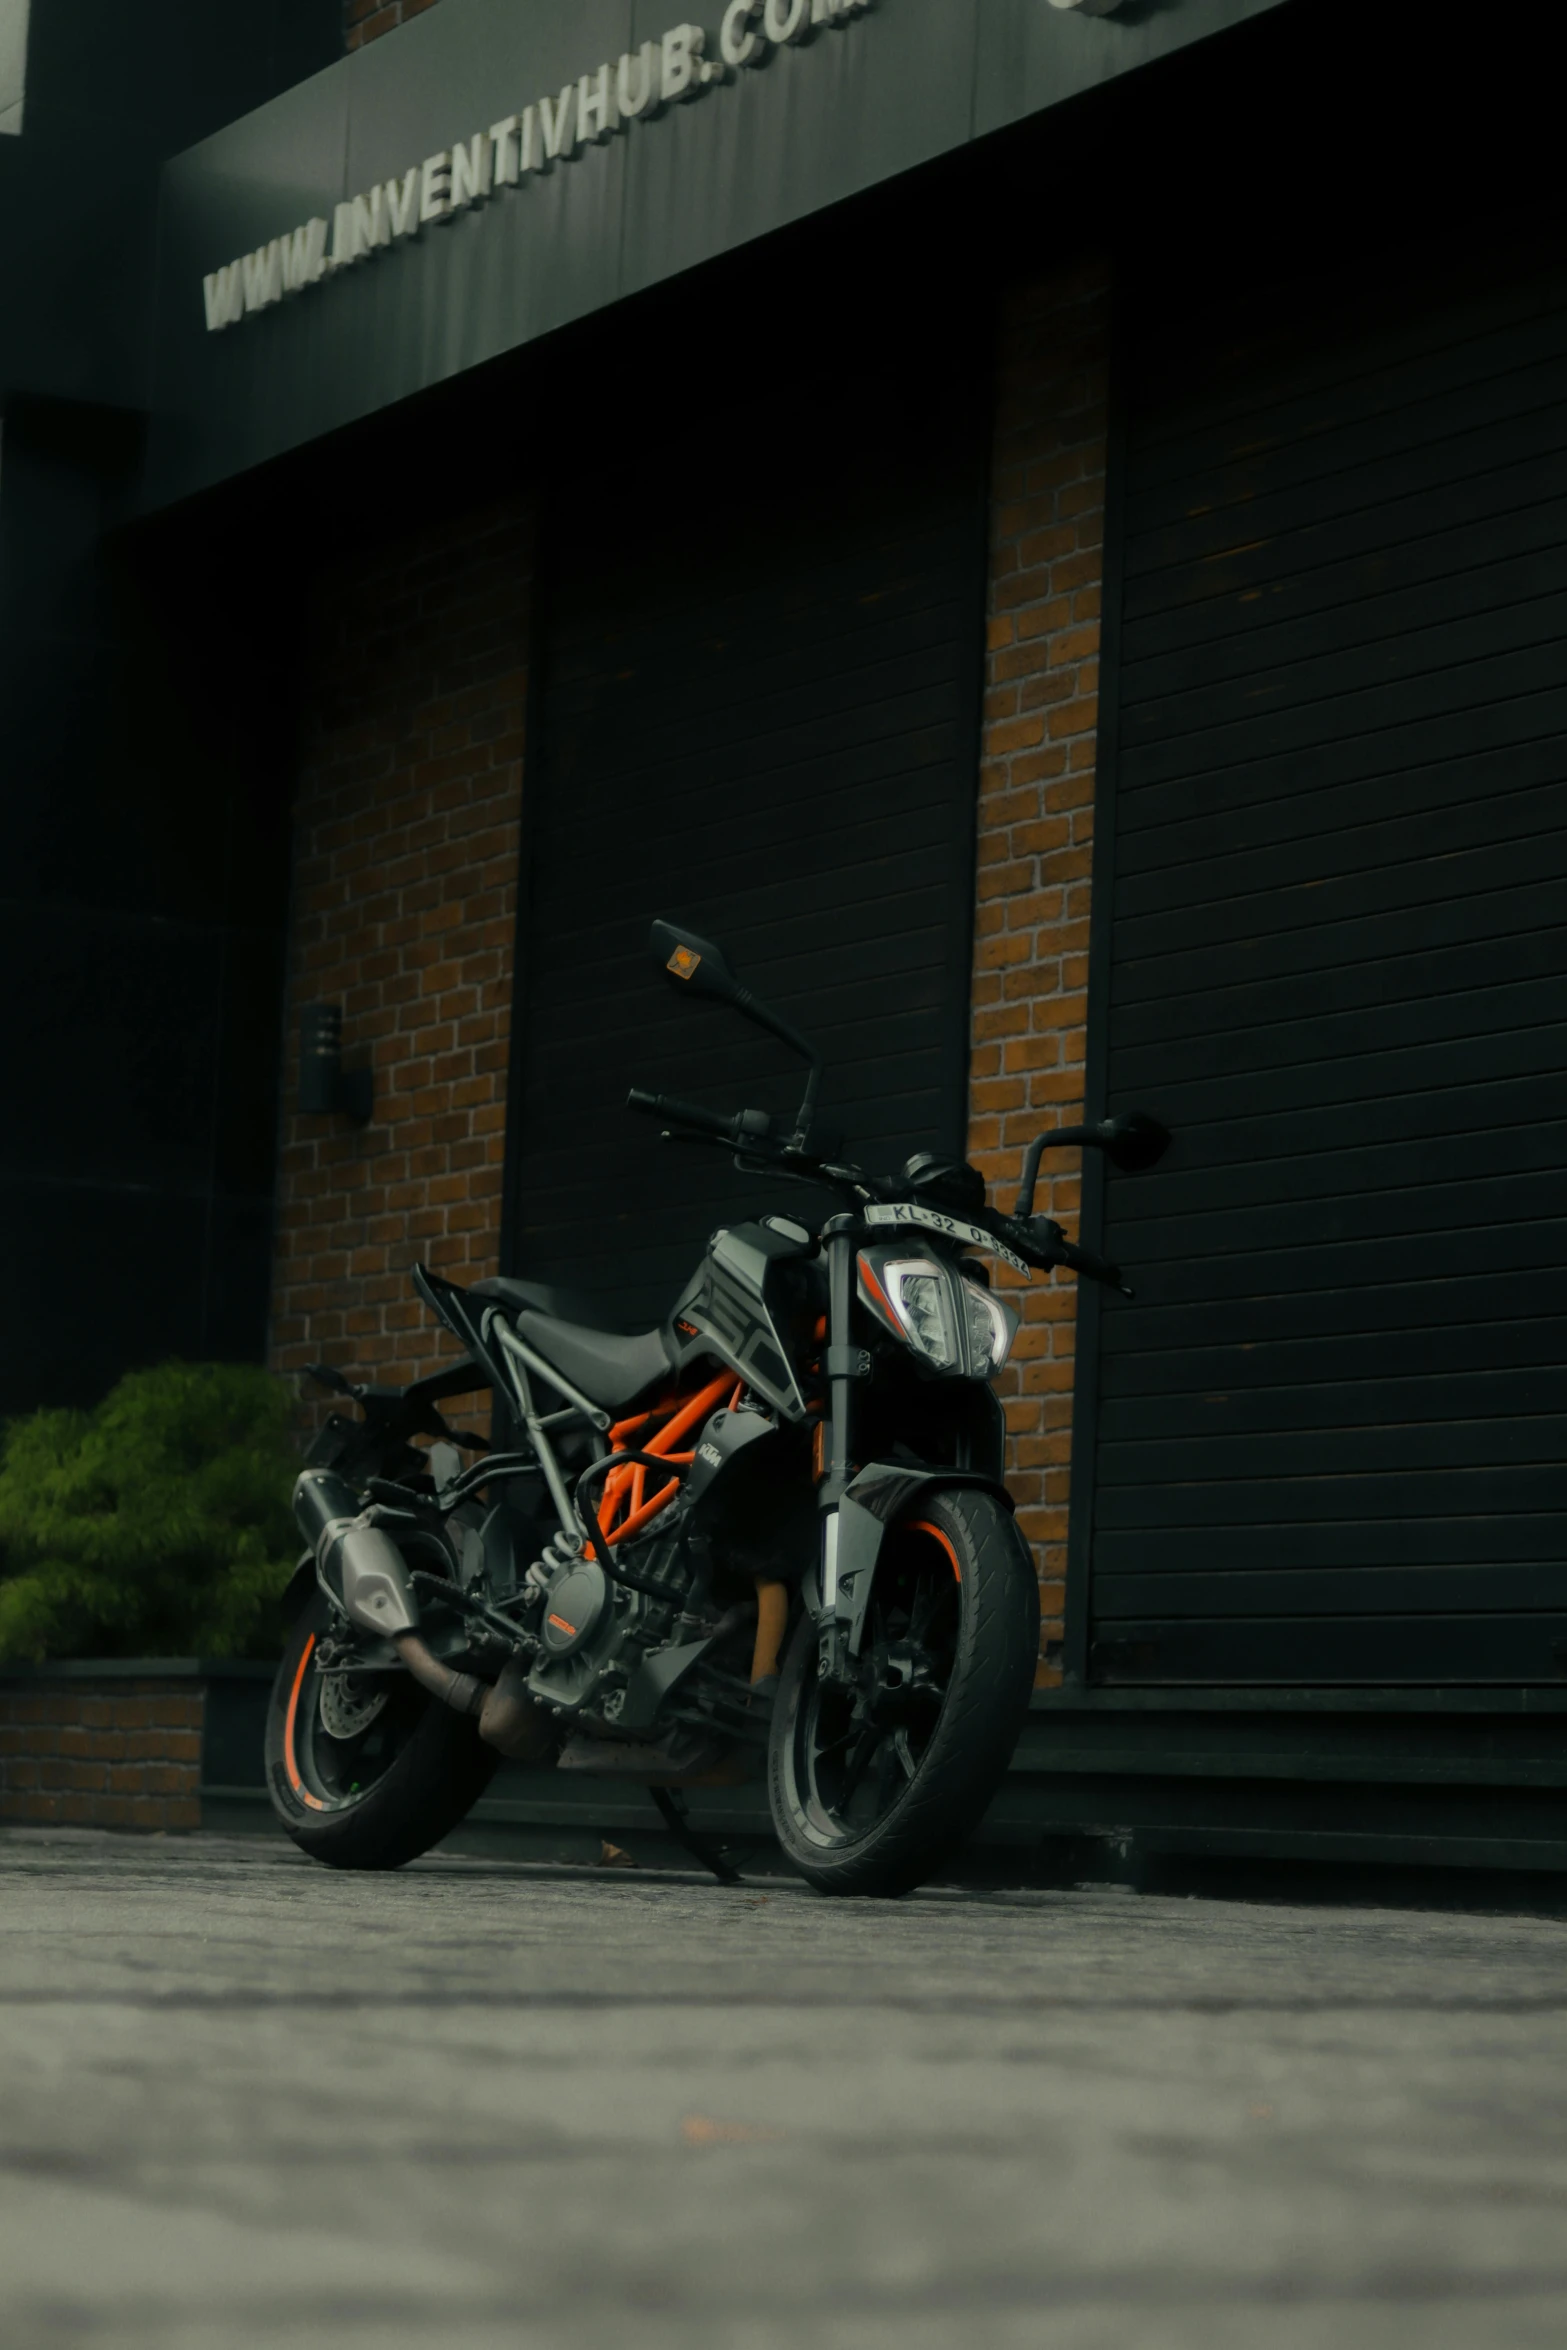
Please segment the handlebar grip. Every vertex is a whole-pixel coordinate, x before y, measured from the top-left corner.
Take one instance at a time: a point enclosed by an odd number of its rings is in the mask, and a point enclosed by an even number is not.
[[[635,1110],[729,1140],[738,1139],[739,1121],[733,1117],[725,1117],[697,1105],[633,1087],[628,1093],[627,1106]]]
[[[1041,1267],[1063,1266],[1085,1277],[1115,1288],[1127,1295],[1133,1294],[1124,1281],[1120,1269],[1108,1260],[1069,1242],[1059,1225],[1046,1217],[1036,1216],[1025,1221],[1021,1218],[1010,1220],[1010,1233]]]
[[[1067,1267],[1080,1275],[1118,1289],[1129,1295],[1119,1267],[1093,1252],[1083,1250],[1063,1240],[1060,1244],[1060,1259]]]

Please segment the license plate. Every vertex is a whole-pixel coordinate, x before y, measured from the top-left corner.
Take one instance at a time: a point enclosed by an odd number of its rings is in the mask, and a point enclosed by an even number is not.
[[[863,1219],[870,1226],[912,1226],[921,1228],[990,1253],[1004,1260],[1027,1280],[1031,1278],[1031,1270],[1027,1264],[986,1229],[955,1218],[919,1203],[878,1203],[865,1206]]]

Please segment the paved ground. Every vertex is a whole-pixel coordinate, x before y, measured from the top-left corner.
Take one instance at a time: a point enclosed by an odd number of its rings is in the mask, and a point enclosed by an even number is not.
[[[334,1879],[277,1844],[0,1834],[0,2339],[8,2350],[79,2343],[137,2350],[277,2349],[851,2350],[1040,2344],[1051,2350],[1485,2349],[1567,2341],[1567,1926],[1551,1921],[1251,1907],[1104,1894],[924,1895],[902,1904],[831,1905],[801,1892],[435,1861],[393,1879]]]

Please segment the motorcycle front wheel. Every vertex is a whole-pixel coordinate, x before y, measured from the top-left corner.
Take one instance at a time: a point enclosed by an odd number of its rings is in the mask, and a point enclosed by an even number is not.
[[[974,1829],[1004,1774],[1027,1712],[1038,1657],[1039,1613],[1037,1576],[1028,1546],[1002,1501],[981,1489],[955,1488],[932,1496],[884,1538],[853,1683],[841,1690],[820,1681],[815,1627],[802,1616],[787,1650],[769,1736],[769,1786],[774,1829],[788,1859],[817,1889],[834,1894],[898,1895],[927,1880]]]
[[[460,1822],[487,1784],[500,1757],[479,1740],[476,1722],[432,1698],[405,1673],[325,1674],[316,1652],[327,1621],[327,1603],[318,1593],[294,1623],[274,1681],[264,1734],[268,1793],[283,1828],[308,1855],[327,1865],[348,1869],[397,1869],[435,1845]]]

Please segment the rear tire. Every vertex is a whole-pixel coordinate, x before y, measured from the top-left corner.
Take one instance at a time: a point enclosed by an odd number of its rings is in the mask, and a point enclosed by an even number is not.
[[[432,1698],[403,1672],[365,1676],[332,1687],[314,1664],[316,1646],[329,1618],[326,1600],[318,1591],[293,1626],[274,1682],[265,1732],[266,1776],[272,1805],[285,1831],[312,1859],[343,1869],[396,1869],[436,1845],[460,1822],[487,1784],[500,1758],[479,1740],[476,1722]]]
[[[820,1686],[816,1629],[802,1616],[786,1653],[769,1739],[769,1787],[775,1832],[788,1859],[817,1889],[832,1894],[900,1895],[927,1880],[977,1825],[1008,1765],[1029,1706],[1039,1647],[1038,1583],[1030,1550],[1004,1503],[983,1489],[955,1488],[922,1499],[910,1521],[889,1530],[882,1546],[862,1648],[860,1689],[847,1695]]]

